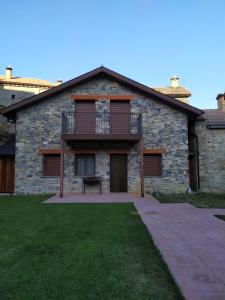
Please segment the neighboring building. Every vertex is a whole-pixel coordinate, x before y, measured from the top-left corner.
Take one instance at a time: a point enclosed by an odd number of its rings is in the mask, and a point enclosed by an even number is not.
[[[195,135],[195,120],[204,112],[176,99],[190,96],[189,91],[178,93],[178,87],[170,87],[168,93],[174,98],[125,77],[104,67],[100,67],[94,70],[44,92],[14,104],[2,110],[3,115],[16,123],[15,187],[15,192],[20,194],[35,193],[64,192],[81,192],[83,179],[90,176],[97,180],[101,179],[103,192],[126,192],[143,195],[144,192],[183,193],[190,185],[198,188],[198,164]],[[97,187],[89,186],[87,191],[94,191]],[[190,163],[190,155],[193,161]]]
[[[33,78],[18,77],[13,75],[13,70],[12,68],[8,66],[5,71],[5,75],[0,75],[0,105],[3,106],[8,106],[15,103],[20,101],[33,95],[38,94],[50,88],[51,88],[61,82],[53,83],[46,80],[39,79]]]
[[[198,138],[199,166],[200,188],[202,191],[211,192],[225,192],[225,94],[219,94],[217,97],[218,105],[218,109],[208,109],[204,110],[204,114],[196,122],[196,134]]]
[[[175,75],[171,78],[171,86],[169,87],[153,87],[153,89],[164,94],[188,104],[189,102],[188,98],[192,95],[191,94],[186,88],[182,87],[179,86],[179,77]]]
[[[0,75],[0,108],[6,107],[13,104],[21,101],[31,96],[42,92],[56,85],[62,82],[52,83],[48,81],[39,79],[31,78],[18,77],[13,75],[13,71],[11,67],[7,67],[4,75]],[[0,192],[7,191],[13,191],[14,164],[15,146],[14,147],[15,135],[15,123],[9,122],[4,117],[0,116]],[[8,176],[3,176],[7,171]]]

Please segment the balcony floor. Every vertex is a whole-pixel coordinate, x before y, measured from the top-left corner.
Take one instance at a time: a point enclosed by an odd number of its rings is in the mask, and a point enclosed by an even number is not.
[[[142,134],[62,134],[61,136],[63,140],[68,141],[126,141],[137,142],[142,138]]]

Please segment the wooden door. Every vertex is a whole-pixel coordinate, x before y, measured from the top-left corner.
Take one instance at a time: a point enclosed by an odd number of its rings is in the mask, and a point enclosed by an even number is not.
[[[91,134],[95,133],[96,121],[96,114],[95,101],[76,101],[75,106],[75,130],[76,134]]]
[[[14,191],[14,157],[12,156],[3,156],[1,157],[0,158],[0,193],[13,193]]]
[[[125,154],[111,154],[110,159],[110,192],[127,192],[127,155]]]
[[[111,101],[110,104],[110,122],[111,134],[126,134],[130,133],[130,127],[131,129],[130,120],[130,102],[128,101]]]

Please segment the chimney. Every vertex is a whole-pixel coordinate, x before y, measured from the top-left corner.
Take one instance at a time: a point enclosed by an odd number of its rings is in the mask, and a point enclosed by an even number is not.
[[[57,79],[56,85],[59,85],[63,83],[63,82],[60,78],[58,81]]]
[[[225,94],[218,94],[217,99],[216,97],[217,101],[218,109],[223,111],[224,113],[225,111]]]
[[[179,77],[175,75],[170,79],[171,81],[171,87],[175,88],[179,87]]]
[[[5,75],[5,79],[7,80],[12,78],[12,70],[11,66],[7,66],[6,68]]]

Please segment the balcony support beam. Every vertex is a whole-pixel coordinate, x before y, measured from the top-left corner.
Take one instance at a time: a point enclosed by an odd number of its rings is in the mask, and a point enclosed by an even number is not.
[[[64,141],[65,140],[61,139],[61,143],[60,156],[60,198],[64,197],[63,196],[64,180]]]
[[[139,142],[140,152],[139,150],[140,154],[140,171],[141,175],[140,173],[141,177],[141,197],[144,197],[144,178],[143,163],[143,152],[144,148],[143,141],[143,137],[142,137]]]

